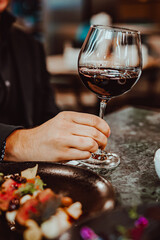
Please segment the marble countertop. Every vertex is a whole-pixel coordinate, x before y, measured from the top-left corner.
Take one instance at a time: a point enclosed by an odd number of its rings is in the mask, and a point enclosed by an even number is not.
[[[142,109],[132,108],[127,108],[122,110],[105,116],[105,120],[108,122],[111,128],[111,135],[108,141],[107,150],[117,153],[120,157],[121,161],[120,165],[116,168],[112,170],[101,169],[99,170],[93,170],[111,182],[115,190],[116,194],[117,204],[123,206],[132,206],[141,204],[146,203],[156,202],[160,202],[160,180],[156,174],[153,161],[155,152],[160,146],[160,113],[152,111]]]

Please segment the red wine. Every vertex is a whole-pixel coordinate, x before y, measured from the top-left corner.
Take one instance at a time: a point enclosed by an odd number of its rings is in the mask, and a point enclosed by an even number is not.
[[[79,67],[79,74],[82,80],[86,87],[96,94],[101,98],[109,98],[120,95],[126,92],[131,89],[131,88],[138,80],[140,76],[141,71],[139,70],[134,69],[130,70],[120,69],[103,69],[105,68],[96,69],[83,67]]]

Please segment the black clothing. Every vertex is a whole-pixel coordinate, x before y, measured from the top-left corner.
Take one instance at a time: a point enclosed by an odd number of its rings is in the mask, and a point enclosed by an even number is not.
[[[0,75],[1,75],[1,72],[6,71],[6,78],[4,79],[0,76],[1,78],[0,80],[3,87],[2,89],[1,87],[1,94],[2,98],[0,102],[0,121],[1,123],[12,124],[16,124],[25,125],[24,115],[22,112],[23,107],[22,98],[19,81],[18,71],[17,73],[16,65],[13,54],[12,55],[11,43],[9,42],[10,38],[6,38],[5,44],[3,44],[3,48],[0,44],[1,55],[0,53]]]
[[[14,26],[15,18],[7,12],[3,12],[0,16],[0,122],[4,123],[0,125],[0,146],[7,136],[18,126],[22,126],[26,128],[30,128],[39,125],[44,122],[53,117],[59,112],[59,110],[54,101],[53,94],[49,81],[49,75],[46,70],[45,60],[45,56],[42,45],[31,37],[31,36]],[[5,124],[14,125],[14,126],[5,125]]]

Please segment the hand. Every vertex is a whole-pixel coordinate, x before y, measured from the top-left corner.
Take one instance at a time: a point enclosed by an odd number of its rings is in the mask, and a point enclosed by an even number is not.
[[[60,161],[71,160],[86,159],[90,157],[92,153],[96,151],[99,145],[103,150],[107,143],[107,139],[110,133],[110,129],[107,123],[103,120],[95,115],[82,113],[72,112],[61,112],[55,117],[41,125],[35,128],[31,129],[23,129],[14,131],[7,139],[6,144],[6,149],[5,160],[22,161]]]

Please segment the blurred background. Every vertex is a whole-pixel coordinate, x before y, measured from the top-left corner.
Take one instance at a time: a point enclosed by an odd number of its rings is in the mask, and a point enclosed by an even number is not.
[[[110,101],[107,111],[108,113],[130,105],[137,107],[150,108],[160,111],[160,0],[72,0],[12,0],[11,7],[11,12],[17,16],[17,24],[26,31],[33,35],[37,39],[43,43],[46,51],[46,60],[47,68],[50,74],[50,79],[55,95],[56,101],[62,110],[73,110],[98,114],[99,104],[96,96],[84,87],[77,73],[77,60],[79,51],[89,29],[90,24],[105,24],[126,27],[141,31],[142,40],[143,66],[143,72],[141,78],[131,91]]]

